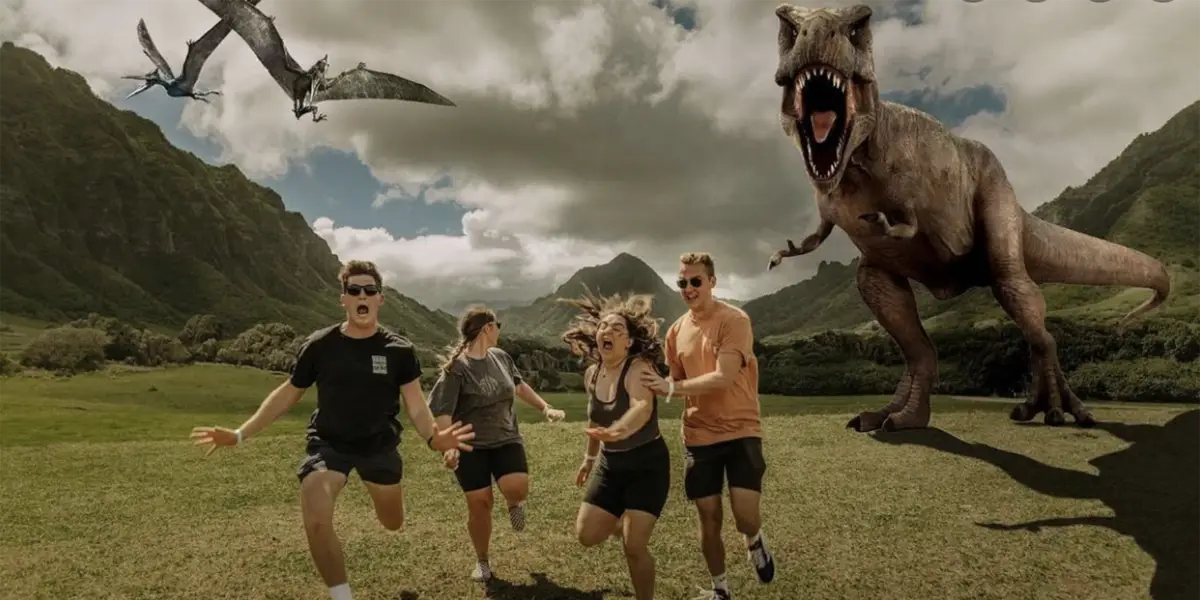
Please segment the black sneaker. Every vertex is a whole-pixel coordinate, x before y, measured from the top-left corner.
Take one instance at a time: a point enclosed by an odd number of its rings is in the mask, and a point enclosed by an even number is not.
[[[747,551],[751,564],[754,568],[758,579],[761,583],[769,583],[774,580],[775,572],[775,564],[773,558],[765,546],[765,536],[760,534],[758,541],[754,544],[748,547]]]

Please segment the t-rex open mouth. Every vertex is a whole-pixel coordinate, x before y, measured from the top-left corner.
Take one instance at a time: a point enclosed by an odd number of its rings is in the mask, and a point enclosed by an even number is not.
[[[823,65],[812,65],[801,70],[794,80],[792,95],[793,105],[789,115],[796,119],[796,127],[802,141],[802,149],[810,175],[819,180],[830,179],[836,174],[844,159],[843,154],[853,125],[854,103],[852,83],[845,75],[833,68]]]

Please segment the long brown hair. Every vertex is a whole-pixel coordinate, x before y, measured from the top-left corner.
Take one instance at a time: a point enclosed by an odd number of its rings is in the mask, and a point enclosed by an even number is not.
[[[570,347],[573,354],[598,363],[600,359],[595,337],[601,320],[611,314],[620,315],[625,321],[632,342],[628,355],[646,360],[657,370],[664,360],[664,352],[658,337],[660,319],[650,316],[654,296],[643,294],[626,296],[616,295],[602,297],[594,294],[585,287],[584,295],[578,298],[557,300],[580,309],[582,314],[576,316],[571,325],[560,337]]]
[[[447,346],[440,369],[443,374],[449,374],[451,368],[454,363],[471,343],[477,338],[485,326],[496,321],[495,312],[485,307],[474,307],[467,310],[460,319],[458,324],[459,336],[458,343]]]

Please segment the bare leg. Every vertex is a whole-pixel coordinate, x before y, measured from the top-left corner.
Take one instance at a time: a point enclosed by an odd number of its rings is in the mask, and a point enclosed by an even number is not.
[[[467,529],[478,560],[485,563],[489,557],[490,536],[492,527],[492,510],[494,502],[492,489],[490,487],[465,493],[465,497],[468,509],[468,516]]]
[[[305,477],[300,486],[301,498],[301,511],[308,543],[316,568],[328,588],[347,583],[347,578],[341,545],[333,527],[334,508],[336,499],[346,480],[346,476],[339,472],[328,470],[321,470],[312,473]]]
[[[1026,271],[1023,249],[1023,213],[1008,182],[999,179],[985,194],[981,216],[985,230],[989,263],[994,278],[992,291],[999,303],[1021,330],[1029,346],[1032,380],[1029,398],[1013,409],[1010,418],[1017,421],[1028,421],[1041,412],[1045,412],[1044,423],[1056,426],[1065,424],[1064,409],[1072,414],[1077,424],[1088,428],[1095,424],[1094,418],[1068,386],[1057,356],[1056,341],[1045,327],[1045,301],[1040,289]]]
[[[387,485],[364,481],[365,486],[372,501],[378,520],[384,528],[390,531],[399,531],[404,527],[405,515],[402,483]]]
[[[702,553],[711,576],[723,575],[726,571],[725,550],[721,536],[723,515],[722,500],[720,495],[697,499],[695,503],[697,509]]]
[[[930,395],[937,376],[937,359],[935,347],[922,326],[912,289],[907,279],[864,263],[859,264],[857,274],[858,288],[864,301],[882,327],[900,347],[906,361],[906,369],[889,404],[877,411],[861,413],[848,422],[847,427],[863,432],[879,429],[894,430],[927,427],[931,416]]]
[[[582,503],[577,515],[576,528],[576,534],[579,541],[584,547],[592,547],[601,543],[613,535],[614,529],[622,523],[621,519],[598,507],[587,503]]]
[[[650,538],[657,520],[653,514],[635,510],[625,512],[624,524],[623,547],[633,587],[636,600],[652,600],[654,596],[655,580],[655,561],[648,548]]]

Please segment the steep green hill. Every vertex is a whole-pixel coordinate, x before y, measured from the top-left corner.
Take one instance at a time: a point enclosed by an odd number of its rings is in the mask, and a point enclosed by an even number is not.
[[[1197,266],[1200,249],[1200,101],[1184,108],[1155,132],[1140,135],[1117,157],[1081,187],[1068,189],[1033,212],[1040,218],[1146,252],[1166,263],[1172,275],[1172,293],[1166,304],[1151,314],[1151,318],[1171,318],[1200,322],[1200,271]],[[754,321],[757,335],[768,342],[808,335],[826,329],[877,327],[859,297],[854,281],[855,260],[849,265],[822,263],[814,277],[746,303],[744,308]],[[1049,314],[1082,318],[1116,318],[1146,298],[1147,290],[1082,286],[1043,285]],[[988,290],[978,289],[948,301],[938,302],[917,284],[920,311],[929,329],[966,327],[1005,317]]]
[[[97,312],[139,324],[179,327],[194,313],[215,314],[237,331],[263,321],[281,321],[304,331],[339,319],[336,276],[340,261],[298,213],[287,211],[278,194],[249,180],[234,166],[214,167],[170,144],[155,123],[96,98],[83,78],[74,72],[53,68],[39,54],[6,42],[0,49],[0,154],[0,266],[0,305],[5,313],[59,322]],[[454,334],[451,317],[392,291],[382,318],[389,326],[405,331],[418,343],[446,343]]]
[[[559,343],[559,337],[578,311],[557,301],[556,298],[576,297],[583,293],[585,286],[593,292],[604,295],[636,293],[654,295],[654,314],[664,319],[663,325],[664,329],[687,310],[678,292],[667,286],[659,275],[642,260],[627,253],[622,253],[606,264],[587,267],[578,271],[552,294],[539,298],[529,305],[509,308],[499,311],[498,315],[505,327],[505,331],[555,344]]]

